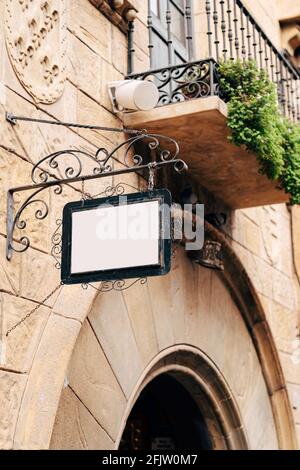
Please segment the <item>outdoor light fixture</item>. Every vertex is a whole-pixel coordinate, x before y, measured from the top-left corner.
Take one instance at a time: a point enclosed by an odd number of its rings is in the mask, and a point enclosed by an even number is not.
[[[126,110],[132,110],[147,111],[156,107],[159,99],[159,93],[158,89],[154,83],[149,81],[135,80],[125,80],[121,81],[117,81],[109,83],[108,88],[114,111],[118,112]]]
[[[221,243],[212,241],[207,239],[204,243],[203,249],[199,251],[195,252],[190,252],[190,256],[195,263],[207,268],[219,270],[224,271],[224,266],[222,256],[222,247]]]

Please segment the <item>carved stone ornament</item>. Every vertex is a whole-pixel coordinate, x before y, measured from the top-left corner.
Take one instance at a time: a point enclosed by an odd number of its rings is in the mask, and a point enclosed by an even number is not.
[[[88,0],[116,26],[126,34],[128,30],[128,24],[130,21],[134,21],[137,15],[138,11],[134,5],[128,0]]]
[[[7,48],[12,65],[17,76],[22,84],[35,101],[48,104],[55,102],[63,93],[66,69],[67,39],[66,12],[66,0],[5,0],[5,32]]]

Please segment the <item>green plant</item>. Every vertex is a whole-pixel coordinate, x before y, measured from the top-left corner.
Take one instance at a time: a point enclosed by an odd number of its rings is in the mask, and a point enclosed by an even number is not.
[[[245,145],[248,150],[254,152],[260,164],[260,171],[273,180],[278,179],[286,192],[290,194],[291,203],[300,204],[300,126],[290,122],[282,116],[278,108],[276,87],[269,79],[265,71],[260,70],[254,61],[230,61],[219,64],[220,86],[221,96],[228,104],[228,125],[231,131],[230,139],[238,146]]]
[[[281,177],[282,185],[286,192],[290,194],[290,202],[293,204],[300,204],[300,125],[293,124],[286,120],[285,120],[282,131],[284,138],[284,144],[283,144],[285,160],[285,166]]]

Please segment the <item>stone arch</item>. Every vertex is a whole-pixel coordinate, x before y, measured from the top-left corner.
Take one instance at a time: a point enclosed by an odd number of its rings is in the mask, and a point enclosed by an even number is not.
[[[153,380],[163,374],[167,374],[173,377],[184,386],[197,405],[204,417],[212,440],[213,449],[218,450],[239,450],[248,449],[247,438],[238,406],[222,373],[203,351],[187,345],[176,345],[165,350],[149,364],[128,402],[122,421],[115,445],[116,450],[118,448],[125,425],[131,411],[141,394]]]
[[[65,379],[72,381],[80,369],[84,375],[84,367],[78,362],[88,344],[97,344],[97,359],[92,366],[94,374],[96,365],[102,364],[102,379],[95,375],[107,389],[98,396],[115,393],[116,401],[120,403],[121,409],[114,408],[114,414],[118,420],[107,433],[106,424],[101,425],[104,449],[115,445],[126,415],[127,406],[147,367],[160,360],[160,355],[174,345],[192,347],[205,353],[226,378],[233,395],[237,400],[250,448],[260,448],[259,437],[260,433],[246,421],[253,412],[253,397],[266,405],[260,410],[262,419],[269,424],[262,428],[265,440],[263,447],[297,448],[290,406],[276,349],[262,307],[249,278],[242,265],[227,242],[222,240],[224,244],[225,272],[221,277],[215,273],[193,265],[180,249],[171,274],[163,278],[149,279],[148,287],[137,286],[123,293],[111,292],[90,299],[90,306],[82,315],[81,322],[87,316],[83,328],[80,322],[71,325],[67,318],[64,330],[56,331],[55,316],[49,320],[36,355],[21,405],[15,433],[15,448],[49,448],[56,413],[56,426],[59,419],[59,414],[66,395],[71,390]],[[245,360],[246,367],[252,367],[253,387],[246,381],[250,371],[241,378],[240,370],[241,366],[240,360]],[[88,408],[81,395],[83,387],[76,384],[75,397],[87,412]],[[112,414],[110,408],[102,404],[105,419],[110,420]],[[127,340],[134,352],[131,358],[123,348]],[[220,234],[209,226],[210,237],[219,241]],[[232,349],[229,357],[223,355],[229,345]],[[240,379],[235,391],[232,386],[238,375]],[[212,349],[211,341],[217,334],[218,340]],[[245,355],[241,355],[241,343],[246,346]],[[229,366],[233,361],[237,361],[234,368]],[[234,339],[227,333],[231,328]],[[218,306],[218,295],[222,300]],[[100,392],[96,389],[90,395]],[[126,384],[126,374],[130,378]],[[210,312],[206,311],[209,304]]]

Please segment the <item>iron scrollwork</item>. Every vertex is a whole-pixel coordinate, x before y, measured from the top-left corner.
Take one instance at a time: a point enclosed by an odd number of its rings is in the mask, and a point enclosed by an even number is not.
[[[30,238],[26,235],[22,235],[19,240],[20,246],[14,246],[14,233],[15,229],[25,230],[27,226],[26,210],[30,207],[37,207],[34,214],[35,219],[39,221],[46,219],[49,213],[48,203],[41,198],[41,193],[47,189],[52,188],[55,195],[62,194],[64,184],[75,189],[71,184],[108,176],[120,175],[144,169],[149,171],[149,178],[153,171],[165,165],[172,165],[175,171],[181,173],[187,169],[185,162],[179,158],[179,145],[173,138],[156,134],[148,134],[142,131],[137,131],[133,135],[110,151],[105,148],[99,148],[94,155],[82,150],[71,149],[55,152],[43,158],[34,165],[31,173],[32,185],[15,188],[8,191],[7,236],[7,258],[11,259],[12,251],[25,252],[30,246]],[[30,194],[14,214],[14,194],[24,191],[30,191]],[[120,195],[125,192],[124,184],[106,188],[105,195]],[[123,159],[124,169],[114,171],[114,160],[123,152]],[[137,144],[144,144],[137,146],[144,151],[136,151]],[[152,155],[149,162],[149,151]],[[58,246],[54,249],[58,251]]]
[[[104,293],[114,291],[121,292],[126,290],[138,284],[143,285],[147,284],[147,278],[138,278],[140,279],[130,280],[125,280],[103,281],[101,282],[100,287],[97,287],[92,284],[82,284],[82,289],[86,290],[90,287],[97,291],[97,292]]]
[[[159,101],[158,106],[163,106],[174,103],[205,97],[212,95],[218,95],[219,89],[217,75],[217,63],[212,59],[208,59],[200,61],[166,67],[164,68],[150,71],[140,74],[132,74],[128,78],[143,80],[153,80],[159,90]]]
[[[51,250],[51,254],[55,261],[55,267],[58,269],[62,268],[61,267],[61,263],[62,243],[62,219],[57,219],[56,222],[56,226],[57,226],[51,238],[52,245]]]

